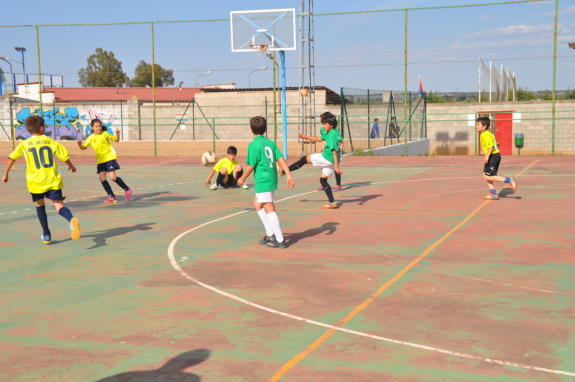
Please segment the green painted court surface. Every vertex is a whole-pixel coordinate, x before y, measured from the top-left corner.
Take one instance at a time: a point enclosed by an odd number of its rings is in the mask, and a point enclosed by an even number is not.
[[[82,161],[77,174],[64,174],[68,208],[81,220],[82,239],[70,241],[66,222],[49,207],[49,220],[55,242],[47,247],[40,242],[40,226],[25,188],[21,161],[0,194],[0,302],[1,381],[438,381],[573,381],[575,377],[575,157],[504,157],[500,175],[518,175],[519,191],[505,190],[499,201],[485,201],[480,158],[457,157],[387,158],[345,158],[343,183],[347,189],[334,195],[344,204],[338,210],[322,210],[325,194],[317,191],[319,171],[308,166],[294,173],[297,189],[288,191],[282,183],[276,195],[278,211],[289,249],[271,249],[256,243],[264,233],[260,221],[252,210],[253,190],[209,190],[203,185],[208,169],[181,160],[121,159],[120,176],[136,190],[134,201],[127,203],[119,192],[120,203],[107,207],[92,164]]]

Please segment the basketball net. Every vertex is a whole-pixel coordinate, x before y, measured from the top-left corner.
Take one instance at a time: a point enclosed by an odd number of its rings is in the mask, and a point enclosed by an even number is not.
[[[269,46],[264,44],[260,44],[262,45],[251,45],[251,48],[255,50],[258,57],[260,57],[266,54],[267,51]]]

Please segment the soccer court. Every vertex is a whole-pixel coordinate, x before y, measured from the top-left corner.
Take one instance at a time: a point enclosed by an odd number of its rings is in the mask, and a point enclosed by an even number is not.
[[[334,195],[343,205],[334,211],[321,209],[326,194],[317,191],[319,170],[306,166],[294,173],[297,189],[288,191],[281,177],[276,204],[289,249],[271,249],[256,243],[265,231],[252,209],[253,190],[208,190],[203,183],[209,169],[183,159],[121,158],[120,176],[135,189],[134,201],[126,202],[113,184],[121,203],[109,206],[102,204],[104,197],[91,160],[79,158],[78,173],[64,173],[67,206],[81,219],[82,239],[69,241],[65,220],[48,208],[54,244],[43,246],[34,208],[24,187],[24,162],[19,160],[0,196],[1,266],[0,292],[2,307],[0,381],[23,381],[341,381],[573,381],[575,377],[575,282],[572,275],[575,256],[575,157],[531,157],[504,157],[499,175],[517,175],[518,191],[504,190],[499,201],[482,200],[487,190],[481,176],[481,157],[353,157],[343,160],[345,190]]]

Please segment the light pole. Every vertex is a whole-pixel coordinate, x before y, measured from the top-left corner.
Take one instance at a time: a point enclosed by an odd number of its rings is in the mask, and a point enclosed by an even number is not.
[[[23,80],[23,82],[27,82],[26,78],[25,61],[24,57],[24,53],[26,50],[26,48],[24,47],[15,47],[15,50],[21,53],[22,59]]]
[[[9,64],[10,68],[10,71],[13,83],[13,89],[15,93],[16,91],[15,76],[13,70],[12,64],[7,58],[0,56],[0,60],[4,61]]]
[[[268,51],[266,55],[273,63],[273,102],[274,108],[273,112],[274,118],[274,142],[277,142],[277,74],[279,71],[279,67],[276,61],[276,55],[275,50],[273,53]]]
[[[197,89],[198,85],[197,79],[203,76],[206,76],[211,74],[214,72],[211,70],[209,70],[205,72],[196,76],[194,80],[195,86]]]
[[[267,66],[262,66],[254,70],[249,72],[248,81],[248,88],[251,88],[251,74],[256,72],[266,70],[267,68]]]

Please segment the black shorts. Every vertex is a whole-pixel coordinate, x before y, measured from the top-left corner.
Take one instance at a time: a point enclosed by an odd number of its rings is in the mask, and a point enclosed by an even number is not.
[[[108,162],[98,163],[97,166],[97,173],[104,172],[109,172],[114,171],[120,169],[120,166],[116,160],[106,161]]]
[[[491,154],[488,159],[488,161],[484,166],[484,175],[489,176],[493,176],[497,175],[497,174],[501,159],[501,155],[499,153],[495,154]]]
[[[237,185],[237,181],[243,174],[243,169],[236,174],[237,177],[235,179],[233,173],[232,174],[228,174],[228,177],[227,182],[223,183],[223,178],[226,176],[222,174],[218,174],[217,183],[219,185],[225,188],[238,186]]]
[[[50,190],[46,192],[42,193],[30,193],[32,197],[32,201],[35,202],[41,200],[45,198],[52,200],[64,200],[65,198],[62,193],[62,189],[58,189],[60,190]]]

